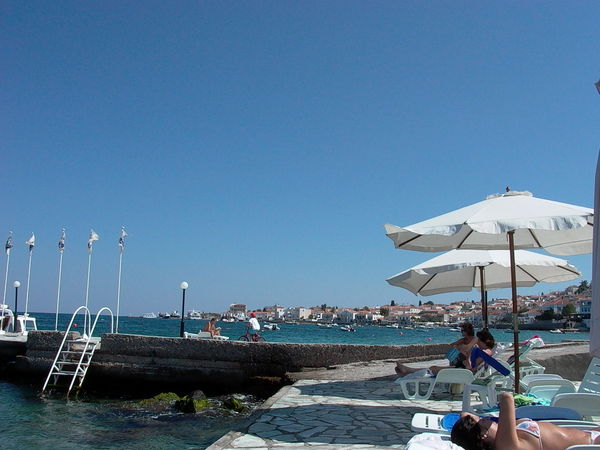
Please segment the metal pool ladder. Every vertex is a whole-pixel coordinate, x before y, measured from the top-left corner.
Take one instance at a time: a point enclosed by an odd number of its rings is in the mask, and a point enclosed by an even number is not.
[[[58,385],[59,381],[62,377],[70,377],[70,382],[67,391],[67,398],[73,387],[80,388],[83,382],[95,351],[100,345],[100,338],[92,336],[101,313],[106,310],[110,313],[111,321],[111,333],[113,333],[113,313],[108,307],[104,307],[99,310],[94,321],[93,325],[91,325],[91,317],[89,309],[85,306],[81,306],[74,312],[66,331],[63,339],[42,389],[42,394],[45,392],[51,379],[54,386]],[[68,339],[69,334],[76,316],[82,310],[84,310],[85,318],[84,332],[82,337],[77,339]]]

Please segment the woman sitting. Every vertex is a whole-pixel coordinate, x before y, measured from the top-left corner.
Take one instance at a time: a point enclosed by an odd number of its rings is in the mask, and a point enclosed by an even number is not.
[[[465,322],[460,326],[462,335],[462,338],[450,344],[450,345],[458,350],[460,356],[454,361],[453,361],[451,366],[432,366],[427,369],[435,376],[440,370],[452,367],[459,368],[465,368],[466,366],[465,362],[469,357],[472,348],[478,343],[478,339],[474,334],[474,329],[472,324]],[[412,368],[397,362],[396,371],[400,376],[405,376],[423,369]]]
[[[498,423],[490,418],[485,418],[469,413],[462,413],[461,417],[451,430],[451,441],[467,450],[483,449],[510,450],[562,450],[573,445],[579,445],[600,444],[600,427],[587,431],[580,430],[573,428],[563,428],[547,422],[538,422],[528,419],[516,420],[514,401],[511,393],[500,393],[499,397],[500,411]]]
[[[211,333],[211,337],[220,336],[220,328],[216,327],[216,320],[215,318],[211,318],[209,322],[207,322],[203,330],[203,331]]]
[[[494,356],[494,348],[496,345],[495,340],[493,336],[486,328],[476,333],[477,341],[476,346],[481,352],[490,356]],[[475,371],[485,362],[482,357],[478,356],[475,358],[471,356],[473,353],[474,349],[473,347],[470,357],[464,361],[464,367],[470,370]],[[475,354],[479,355],[479,352],[475,352]]]

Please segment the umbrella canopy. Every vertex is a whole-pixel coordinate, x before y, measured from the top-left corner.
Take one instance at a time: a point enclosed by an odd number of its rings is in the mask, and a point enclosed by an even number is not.
[[[507,250],[452,250],[396,275],[386,280],[390,285],[404,288],[418,295],[426,296],[450,292],[468,292],[474,289],[479,289],[483,291],[511,287],[510,265],[510,256]],[[515,250],[516,278],[517,287],[530,287],[539,282],[561,282],[573,280],[581,276],[580,272],[565,260],[523,250]],[[483,268],[484,277],[482,281],[479,268]]]
[[[600,357],[600,289],[594,289],[595,286],[600,286],[600,230],[594,229],[594,238],[592,266],[593,275],[592,284],[592,301],[590,327],[591,331],[590,344],[590,353],[596,357]],[[600,153],[599,153],[596,170],[594,205],[596,209],[600,208]]]
[[[510,191],[504,194],[496,194],[489,196],[486,200],[404,228],[389,224],[385,225],[386,233],[395,243],[396,248],[421,251],[437,252],[460,248],[465,249],[509,249],[506,233],[514,230],[514,249],[543,248],[550,253],[557,255],[570,255],[592,253],[593,209],[537,198],[528,192]]]
[[[588,253],[592,252],[593,216],[593,209],[536,198],[529,192],[510,191],[507,187],[507,193],[491,195],[483,201],[425,221],[403,228],[392,225],[386,225],[386,234],[394,241],[396,248],[421,251],[437,252],[454,249],[476,249],[509,250],[511,262],[511,276],[515,361],[515,390],[519,392],[518,327],[518,315],[516,269],[514,259],[515,249],[542,248],[555,255],[570,255]]]

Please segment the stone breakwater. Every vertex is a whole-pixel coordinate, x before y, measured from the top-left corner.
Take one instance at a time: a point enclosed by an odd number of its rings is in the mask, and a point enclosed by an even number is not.
[[[199,386],[204,389],[227,390],[233,387],[237,389],[260,378],[285,379],[287,373],[316,368],[328,368],[339,365],[363,361],[397,359],[409,362],[442,357],[450,347],[446,344],[395,346],[326,344],[256,343],[203,340],[119,334],[103,334],[101,340],[101,345],[96,351],[85,382],[87,386],[119,386],[126,390],[144,386]],[[42,380],[47,374],[64,335],[62,332],[36,331],[29,334],[25,355],[18,356],[9,371],[12,375]]]

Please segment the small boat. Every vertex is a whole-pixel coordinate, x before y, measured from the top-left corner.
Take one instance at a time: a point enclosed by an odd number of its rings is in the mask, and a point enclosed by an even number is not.
[[[187,319],[194,320],[201,320],[202,318],[202,314],[199,312],[194,310],[190,310],[187,314]]]
[[[351,326],[343,326],[339,328],[341,332],[342,331],[354,332],[357,330]]]
[[[168,313],[165,313],[159,312],[158,317],[161,318],[168,319],[172,316]]]
[[[157,318],[157,315],[155,313],[151,312],[149,313],[144,313],[142,316],[142,318],[147,319],[152,319]]]
[[[390,324],[386,325],[386,328],[393,328],[397,329],[399,328],[399,324],[397,323],[392,323],[394,324]]]
[[[332,328],[332,324],[321,323],[317,323],[317,326],[323,328]]]
[[[449,331],[454,332],[460,332],[461,330],[461,329],[457,327],[452,327],[454,328],[449,328],[448,332]]]
[[[564,332],[560,329],[552,329],[554,330],[550,330],[549,332],[555,334],[561,334]]]
[[[235,322],[235,318],[231,317],[223,317],[221,320],[221,321],[229,323]]]
[[[267,330],[276,331],[281,329],[275,324],[273,324],[267,323],[263,325],[263,329]]]

